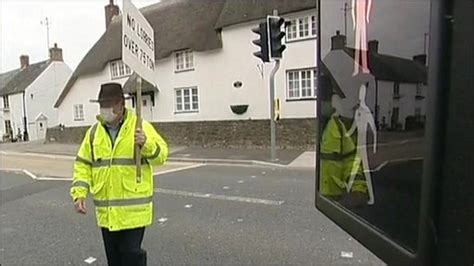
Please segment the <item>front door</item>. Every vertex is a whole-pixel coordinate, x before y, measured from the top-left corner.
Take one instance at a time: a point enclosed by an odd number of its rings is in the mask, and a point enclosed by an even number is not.
[[[43,119],[45,120],[40,120],[36,121],[36,128],[37,138],[40,139],[45,139],[46,137],[46,131],[48,123],[47,119]]]

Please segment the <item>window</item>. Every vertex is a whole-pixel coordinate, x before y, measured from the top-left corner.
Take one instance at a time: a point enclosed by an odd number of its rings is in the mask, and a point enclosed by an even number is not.
[[[422,95],[422,91],[423,85],[422,83],[418,83],[416,89],[416,94],[417,96],[421,96]]]
[[[289,21],[286,25],[286,36],[288,42],[294,40],[311,38],[316,36],[317,29],[316,24],[316,16],[306,16],[297,19],[293,19]]]
[[[180,88],[175,90],[175,102],[176,112],[197,112],[199,109],[198,90],[195,86],[190,88]]]
[[[315,99],[317,92],[316,88],[317,82],[317,69],[305,69],[303,70],[292,70],[287,72],[287,79],[288,99],[292,100],[299,99]]]
[[[286,35],[288,40],[292,40],[297,38],[298,34],[297,30],[298,30],[296,19],[292,20],[291,19],[290,23],[287,28],[287,32]]]
[[[397,81],[395,84],[394,82],[394,88],[393,93],[394,97],[396,97],[400,96],[400,85]]]
[[[9,100],[8,95],[4,95],[6,96],[3,96],[3,101],[4,109],[8,109],[10,108],[9,104]]]
[[[82,104],[78,104],[73,106],[74,108],[74,120],[77,121],[83,121],[84,119],[84,113],[83,106]]]
[[[128,76],[132,74],[132,70],[126,65],[124,64],[122,60],[117,60],[110,63],[111,70],[111,75],[112,79],[120,78]]]
[[[175,71],[179,71],[192,70],[194,67],[193,56],[193,52],[189,50],[185,51],[177,52],[175,55]]]
[[[307,37],[309,34],[309,29],[308,18],[306,17],[304,18],[300,18],[299,21],[299,36],[300,38]]]
[[[5,130],[6,134],[12,136],[12,131],[11,122],[10,120],[6,120],[4,121],[5,125]]]

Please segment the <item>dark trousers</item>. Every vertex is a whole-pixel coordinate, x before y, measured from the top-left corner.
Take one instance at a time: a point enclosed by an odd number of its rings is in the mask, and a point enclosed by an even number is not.
[[[109,231],[108,229],[102,228],[102,233],[108,264],[110,266],[146,266],[146,251],[141,248],[145,230],[143,226],[142,228],[132,229],[113,232]]]

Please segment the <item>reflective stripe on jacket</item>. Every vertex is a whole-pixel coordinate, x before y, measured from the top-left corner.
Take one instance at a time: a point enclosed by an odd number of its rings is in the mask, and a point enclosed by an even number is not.
[[[134,137],[137,119],[136,115],[126,108],[124,120],[113,145],[111,139],[105,127],[101,121],[92,126],[86,133],[77,155],[74,165],[74,174],[72,186],[70,191],[73,199],[86,198],[89,191],[93,196],[93,200],[96,207],[96,213],[98,225],[107,228],[112,231],[148,226],[152,223],[153,171],[153,165],[163,165],[168,156],[168,145],[149,122],[143,121],[142,127],[147,139],[142,149],[141,172],[141,178],[137,179],[136,174],[136,165],[134,157]]]

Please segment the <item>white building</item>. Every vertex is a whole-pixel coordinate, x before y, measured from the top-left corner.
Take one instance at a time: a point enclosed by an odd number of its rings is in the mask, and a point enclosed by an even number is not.
[[[275,9],[286,19],[286,45],[281,66],[276,78],[276,95],[281,101],[281,119],[316,118],[316,1],[312,0],[289,1],[267,0],[229,0],[225,1],[205,0],[198,1],[186,0],[177,1],[164,1],[141,9],[155,30],[156,58],[156,77],[158,88],[146,86],[143,101],[143,113],[145,119],[157,122],[174,122],[252,120],[270,119],[268,79],[272,64],[264,64],[252,54],[259,49],[251,42],[259,37],[250,30],[260,22]],[[55,105],[59,112],[59,122],[68,127],[88,126],[95,122],[95,117],[98,112],[98,105],[90,103],[90,99],[96,98],[101,84],[114,81],[125,85],[125,91],[132,94],[134,90],[134,77],[131,72],[121,61],[121,16],[116,16],[109,25],[105,33],[91,49],[70,78]],[[106,9],[106,14],[118,13],[118,7],[109,5]],[[232,108],[242,110],[248,109],[242,114],[233,113]]]
[[[20,68],[0,74],[0,134],[2,137],[8,135],[14,138],[20,134],[24,136],[26,130],[29,140],[44,139],[47,128],[58,124],[58,111],[53,107],[55,100],[69,77],[72,71],[63,61],[62,49],[55,44],[54,48],[50,48],[50,59],[29,65],[29,56],[23,55],[20,58]]]
[[[344,93],[343,107],[344,109],[343,116],[352,118],[354,114],[354,107],[358,102],[359,87],[363,84],[368,83],[366,103],[373,113],[377,124],[381,126],[384,124],[386,128],[401,130],[416,127],[413,123],[423,124],[426,113],[427,76],[426,55],[417,55],[410,59],[379,53],[379,42],[375,40],[369,41],[367,53],[370,73],[353,76],[354,60],[354,49],[346,46],[345,36],[338,32],[331,39],[331,50],[323,59],[322,73],[331,75],[334,84]]]

